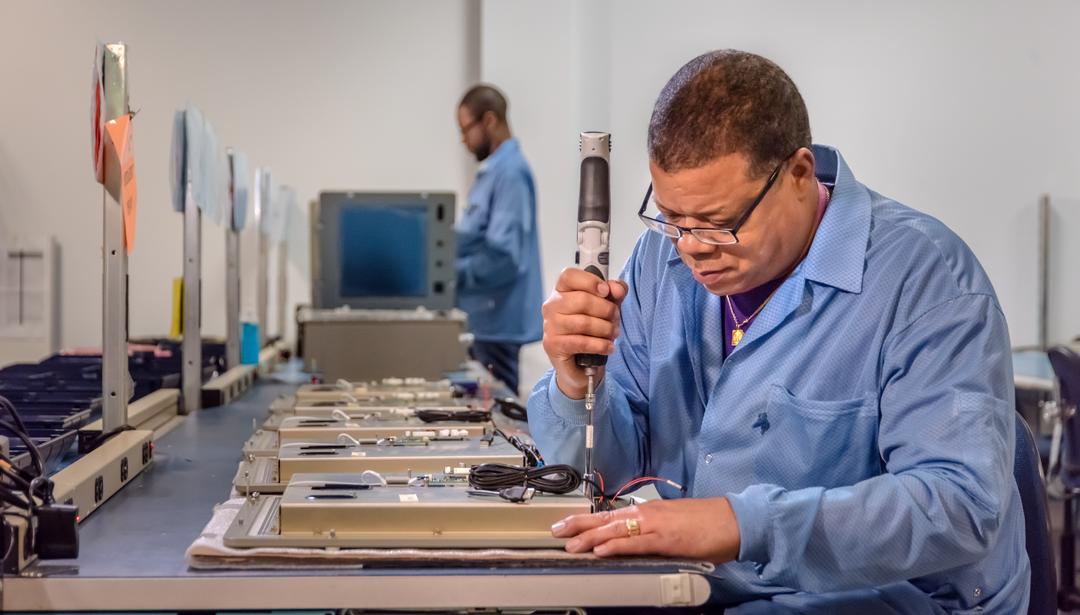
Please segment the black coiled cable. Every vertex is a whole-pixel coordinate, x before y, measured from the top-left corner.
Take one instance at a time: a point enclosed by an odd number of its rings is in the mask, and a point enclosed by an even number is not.
[[[555,494],[565,494],[574,491],[581,485],[582,479],[581,475],[573,466],[560,464],[532,468],[495,463],[477,465],[470,470],[469,483],[474,488],[493,491],[516,486],[530,487],[539,492]]]

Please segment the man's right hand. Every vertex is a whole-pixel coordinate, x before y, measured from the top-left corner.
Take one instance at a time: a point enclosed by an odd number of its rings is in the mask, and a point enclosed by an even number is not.
[[[574,358],[576,354],[594,354],[611,355],[614,350],[614,341],[619,335],[620,312],[619,306],[627,294],[627,285],[619,280],[600,280],[597,276],[575,268],[567,268],[561,272],[554,291],[542,306],[544,325],[543,346],[554,368],[559,389],[571,399],[581,399],[585,396],[587,379],[582,368],[576,365]],[[597,370],[597,383],[603,378],[603,367]]]

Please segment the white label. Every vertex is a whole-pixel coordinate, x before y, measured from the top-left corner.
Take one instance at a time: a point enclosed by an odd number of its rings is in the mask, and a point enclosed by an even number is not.
[[[416,494],[399,494],[399,498],[400,502],[405,503],[415,503],[419,502],[418,495]]]
[[[366,457],[366,452],[360,451],[352,451],[351,453],[351,457]]]
[[[586,425],[586,439],[585,448],[593,448],[593,425]]]

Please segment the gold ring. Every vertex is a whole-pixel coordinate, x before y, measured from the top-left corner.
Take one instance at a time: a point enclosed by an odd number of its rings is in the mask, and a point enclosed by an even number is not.
[[[639,536],[641,532],[639,521],[636,519],[626,519],[625,521],[627,532],[628,537]]]

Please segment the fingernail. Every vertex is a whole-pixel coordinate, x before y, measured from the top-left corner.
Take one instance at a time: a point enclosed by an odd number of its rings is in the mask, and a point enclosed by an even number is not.
[[[577,552],[581,550],[582,543],[580,540],[574,539],[567,542],[566,546],[566,550],[570,552]]]
[[[609,292],[608,284],[605,282],[600,282],[597,287],[598,293],[602,296],[606,296]]]
[[[551,530],[552,534],[557,536],[566,528],[566,524],[562,521],[559,521],[551,526]]]
[[[608,554],[610,547],[605,543],[594,547],[593,551],[595,555],[602,556]]]

